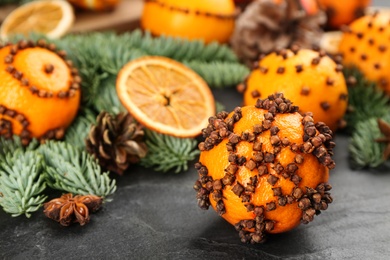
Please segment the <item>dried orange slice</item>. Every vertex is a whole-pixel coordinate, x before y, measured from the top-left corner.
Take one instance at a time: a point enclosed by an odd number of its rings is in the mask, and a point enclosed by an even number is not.
[[[35,32],[43,34],[50,38],[58,38],[64,35],[70,28],[73,24],[75,18],[74,17],[73,7],[66,1],[58,0],[49,0],[47,1],[34,1],[21,6],[16,9],[7,16],[0,29],[1,38],[5,39],[11,35],[16,34],[22,34],[27,36],[31,32]]]
[[[202,129],[207,126],[209,117],[215,114],[215,104],[213,96],[206,82],[197,74],[179,62],[163,57],[147,56],[132,61],[125,65],[119,73],[116,84],[118,96],[122,103],[138,122],[151,129],[160,133],[181,137],[193,137],[199,135]]]

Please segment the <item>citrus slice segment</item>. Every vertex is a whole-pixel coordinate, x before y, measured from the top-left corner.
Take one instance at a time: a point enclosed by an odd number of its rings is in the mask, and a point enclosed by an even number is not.
[[[160,133],[181,137],[193,137],[201,134],[201,130],[207,126],[209,117],[215,114],[215,104],[213,96],[206,82],[197,74],[189,68],[178,62],[165,57],[147,56],[131,61],[122,68],[118,75],[116,86],[119,99],[133,117],[140,123],[148,128]]]
[[[50,38],[58,38],[64,35],[72,26],[75,18],[73,8],[67,1],[59,0],[49,0],[43,1],[34,1],[23,5],[17,8],[8,15],[1,26],[0,31],[0,35],[2,39],[6,39],[10,36],[16,34],[22,34],[26,36],[31,32],[34,32],[44,34]]]

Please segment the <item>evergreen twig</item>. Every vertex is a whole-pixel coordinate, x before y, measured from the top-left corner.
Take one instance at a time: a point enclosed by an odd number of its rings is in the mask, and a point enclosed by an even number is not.
[[[9,151],[0,164],[0,206],[2,206],[5,212],[10,213],[14,217],[24,214],[26,217],[30,217],[32,212],[34,212],[38,210],[47,197],[41,194],[46,187],[44,180],[43,169],[43,162],[42,157],[38,155],[33,151],[28,151],[24,152],[23,149],[17,149],[11,153]]]
[[[64,141],[81,150],[85,148],[85,140],[88,135],[90,128],[91,124],[95,123],[97,115],[93,110],[86,108],[81,110],[78,115],[76,119],[72,122],[71,126],[67,128],[65,136]]]
[[[374,141],[382,135],[378,127],[377,118],[370,118],[366,120],[361,121],[356,124],[356,128],[351,137],[349,145],[349,149],[351,160],[351,166],[356,169],[359,169],[367,167],[371,168],[375,168],[383,164],[385,161],[383,157],[383,153],[385,148],[383,144]],[[388,115],[382,118],[385,122],[390,122],[390,116]]]
[[[196,72],[207,82],[210,87],[220,88],[225,87],[234,86],[242,82],[249,73],[249,69],[245,66],[241,64],[237,63],[214,61],[216,62],[205,62],[194,60],[196,61],[187,61],[183,63],[185,64]]]
[[[121,103],[118,97],[115,84],[116,82],[116,76],[112,75],[105,79],[101,82],[100,91],[100,95],[97,96],[94,103],[94,106],[97,111],[104,111],[108,112],[112,114],[117,114],[121,112],[125,112],[126,110]]]
[[[23,146],[23,145],[19,136],[15,135],[10,139],[3,137],[5,136],[0,136],[0,162],[5,161],[5,158],[8,153],[13,154],[19,149],[25,151],[34,150],[38,147],[39,143],[36,139],[34,139],[30,142],[28,146]]]
[[[129,47],[140,49],[145,51],[148,55],[165,56],[179,61],[192,60],[197,60],[209,62],[214,61],[218,61],[239,62],[233,51],[226,45],[222,45],[217,43],[205,44],[201,41],[195,40],[189,40],[164,36],[153,38],[149,32],[142,33],[142,30],[136,30],[131,33],[123,35],[123,39],[129,43]]]
[[[349,105],[352,110],[345,115],[345,119],[347,122],[348,131],[351,132],[357,130],[357,124],[362,121],[371,118],[379,118],[389,113],[390,109],[390,98],[373,82],[368,81],[357,69],[353,68],[354,69],[345,69],[344,74],[346,78],[353,76],[356,80],[356,85],[349,87],[348,91],[349,101]]]
[[[195,159],[195,158],[200,152],[196,149],[197,143],[195,139],[187,138],[179,138],[171,136],[160,134],[149,130],[145,130],[146,142],[148,149],[148,153],[146,157],[141,160],[141,165],[148,167],[153,167],[157,171],[166,172],[173,169],[175,173],[188,170],[188,162]]]
[[[46,165],[45,169],[47,174],[46,181],[48,185],[52,188],[76,194],[86,195],[91,194],[103,197],[106,197],[114,193],[116,189],[116,181],[109,178],[108,172],[102,173],[98,162],[90,155],[83,151],[83,153],[68,143],[62,142],[49,141],[39,147],[39,151],[43,154]]]

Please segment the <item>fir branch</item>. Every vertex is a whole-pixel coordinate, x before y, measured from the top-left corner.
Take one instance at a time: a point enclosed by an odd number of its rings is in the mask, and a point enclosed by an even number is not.
[[[46,187],[43,176],[43,161],[41,156],[32,151],[28,151],[24,152],[23,149],[19,149],[7,154],[0,164],[0,204],[3,208],[5,212],[10,213],[14,217],[24,214],[26,217],[30,217],[32,212],[38,211],[42,204],[48,196],[40,195]]]
[[[370,118],[366,120],[361,121],[356,124],[356,128],[351,137],[349,145],[349,149],[351,160],[351,166],[356,169],[359,169],[367,167],[371,168],[375,168],[383,164],[385,161],[383,157],[383,153],[385,148],[384,145],[374,141],[382,135],[378,127],[377,118]],[[387,122],[390,122],[390,116],[388,115],[382,119]]]
[[[99,94],[96,98],[94,104],[94,108],[98,111],[104,111],[108,112],[112,114],[117,114],[121,112],[125,112],[126,110],[121,103],[118,97],[116,90],[116,76],[112,75],[111,76],[102,81],[99,90],[100,88],[100,92]]]
[[[201,41],[176,38],[163,36],[159,37],[152,37],[149,32],[142,33],[139,29],[122,37],[129,40],[127,41],[132,44],[131,47],[143,50],[149,55],[164,56],[180,61],[191,60],[198,60],[208,62],[215,61],[238,62],[237,58],[233,51],[226,45],[222,45],[217,43],[205,44]]]
[[[85,152],[81,152],[70,144],[61,142],[50,141],[39,147],[39,151],[43,154],[46,164],[46,183],[52,188],[76,194],[86,195],[91,194],[103,197],[109,196],[115,192],[116,188],[116,181],[110,179],[108,172],[102,173],[98,162],[90,155]]]
[[[349,87],[348,91],[349,101],[349,105],[352,110],[345,115],[345,119],[347,122],[347,130],[352,132],[357,128],[357,124],[362,121],[372,117],[377,118],[384,116],[389,113],[390,109],[390,101],[389,97],[385,94],[383,90],[379,88],[376,84],[365,79],[362,73],[357,70],[358,69],[352,68],[354,69],[345,69],[344,72],[345,78],[352,76],[356,79],[356,85]]]
[[[85,39],[80,36],[71,35],[65,39],[55,42],[59,49],[63,49],[67,52],[69,60],[72,60],[77,68],[82,79],[81,88],[83,95],[82,105],[87,106],[93,106],[95,99],[99,94],[99,88],[101,81],[108,77],[109,74],[101,69],[100,61],[103,59],[101,49],[105,45],[99,46],[95,45],[103,40],[103,35],[97,35],[96,39],[91,39],[87,35]]]
[[[184,62],[185,64],[196,72],[207,82],[210,87],[220,88],[230,86],[234,86],[242,82],[249,73],[249,69],[245,66],[239,63],[221,62],[216,61],[208,63],[206,62],[201,62],[194,60],[196,61],[190,61]]]
[[[97,114],[93,111],[91,109],[85,108],[81,110],[76,119],[72,122],[71,126],[67,128],[65,136],[64,141],[81,150],[85,149],[85,140],[88,135],[90,128],[90,126],[96,122],[96,120]]]
[[[19,136],[15,135],[11,139],[5,138],[6,137],[0,135],[0,162],[5,161],[5,158],[7,154],[14,154],[17,150],[30,151],[34,150],[38,147],[39,143],[36,139],[33,139],[27,146],[23,146],[23,145]]]
[[[167,135],[160,134],[150,130],[145,130],[146,143],[148,148],[148,153],[146,157],[141,160],[141,165],[148,167],[153,167],[157,171],[166,172],[170,170],[174,170],[176,174],[177,173],[188,170],[188,162],[195,159],[199,152],[196,148],[197,144],[196,140],[191,138],[179,138]]]

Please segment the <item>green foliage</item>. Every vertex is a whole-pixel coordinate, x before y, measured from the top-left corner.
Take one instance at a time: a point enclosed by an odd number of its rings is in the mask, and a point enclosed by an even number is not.
[[[210,87],[221,88],[225,87],[234,86],[243,81],[245,77],[249,74],[249,69],[245,66],[241,64],[237,63],[219,61],[207,62],[199,61],[195,60],[195,61],[184,62],[185,64],[196,72],[207,82]]]
[[[34,150],[38,147],[39,143],[36,139],[33,139],[27,147],[26,145],[26,147],[22,145],[21,140],[19,136],[14,135],[11,140],[3,137],[4,136],[0,136],[0,162],[4,161],[6,156],[8,153],[12,154],[16,152],[16,150],[21,150],[25,151]]]
[[[91,124],[95,123],[97,115],[93,110],[86,108],[82,110],[81,111],[76,119],[72,122],[71,126],[67,128],[65,136],[65,142],[70,144],[75,147],[81,150],[85,148],[85,140],[88,135],[90,128]]]
[[[383,164],[385,161],[383,157],[383,153],[385,148],[384,144],[379,143],[374,140],[382,136],[377,123],[377,118],[370,118],[363,121],[358,122],[355,130],[352,135],[350,140],[349,149],[351,160],[351,164],[353,168],[358,169],[367,167],[371,168],[375,168]],[[382,119],[387,122],[390,122],[390,116],[388,115]]]
[[[349,87],[348,92],[349,90],[349,105],[353,110],[345,115],[345,119],[347,122],[348,131],[352,132],[357,128],[357,124],[362,121],[366,120],[370,118],[378,118],[384,116],[389,113],[390,109],[390,99],[376,84],[365,79],[363,75],[356,69],[345,69],[344,72],[346,78],[352,76],[356,78],[357,84],[354,86]]]
[[[367,80],[361,72],[355,68],[344,69],[344,74],[347,79],[351,76],[357,80],[355,86],[349,86],[349,106],[352,111],[348,112],[345,116],[347,123],[347,130],[351,135],[349,146],[349,150],[351,166],[356,169],[367,168],[376,168],[384,164],[385,160],[383,157],[384,145],[375,141],[375,139],[381,136],[377,121],[379,117],[388,122],[390,121],[389,113],[390,109],[390,98],[373,82]]]
[[[34,139],[26,148],[22,145],[19,137],[15,136],[11,139],[6,139],[0,135],[0,206],[7,212],[14,216],[18,216],[24,214],[28,217],[42,205],[46,198],[42,193],[47,185],[52,188],[76,194],[93,194],[99,196],[105,197],[114,193],[116,189],[115,180],[111,180],[108,176],[108,173],[102,173],[101,169],[96,160],[86,153],[81,151],[77,144],[50,141],[40,147],[38,142]],[[82,138],[75,135],[82,130],[76,130],[77,127],[82,129],[83,121],[95,120],[95,117],[91,118],[92,114],[86,114],[85,117],[78,117],[81,122],[74,126],[74,136],[68,140],[74,140]]]
[[[159,37],[152,37],[149,32],[144,33],[140,30],[136,30],[131,33],[125,34],[119,39],[124,40],[129,48],[134,48],[142,50],[149,55],[158,56],[165,56],[179,61],[192,60],[199,60],[208,62],[215,61],[222,61],[237,62],[238,60],[233,51],[226,45],[222,45],[217,43],[213,43],[206,45],[201,41],[197,41],[163,36]]]
[[[82,152],[70,144],[63,142],[48,141],[48,142],[40,146],[39,150],[45,158],[47,176],[46,179],[47,184],[52,188],[76,194],[86,195],[91,194],[103,197],[106,197],[114,193],[116,189],[116,184],[115,180],[111,180],[108,175],[108,172],[102,173],[98,162],[90,155],[83,151]]]
[[[170,170],[174,170],[176,174],[177,173],[188,170],[188,161],[194,160],[199,153],[199,152],[196,148],[197,144],[196,140],[191,138],[179,138],[167,135],[160,134],[149,130],[145,130],[146,142],[148,149],[148,153],[146,157],[141,160],[141,165],[148,167],[153,167],[157,171],[166,172]]]
[[[119,100],[116,90],[115,84],[116,80],[116,76],[112,75],[102,81],[101,84],[100,89],[100,93],[96,98],[94,104],[95,109],[98,111],[105,111],[112,114],[117,114],[121,112],[126,112],[126,110],[123,106]]]
[[[1,160],[0,167],[0,205],[3,207],[4,211],[9,213],[15,217],[23,214],[27,217],[30,217],[32,212],[34,212],[38,210],[47,197],[43,195],[40,195],[46,187],[44,180],[43,170],[44,170],[42,157],[34,152],[29,150],[25,152],[23,149],[17,149],[12,152],[8,152],[5,156],[4,160]]]

